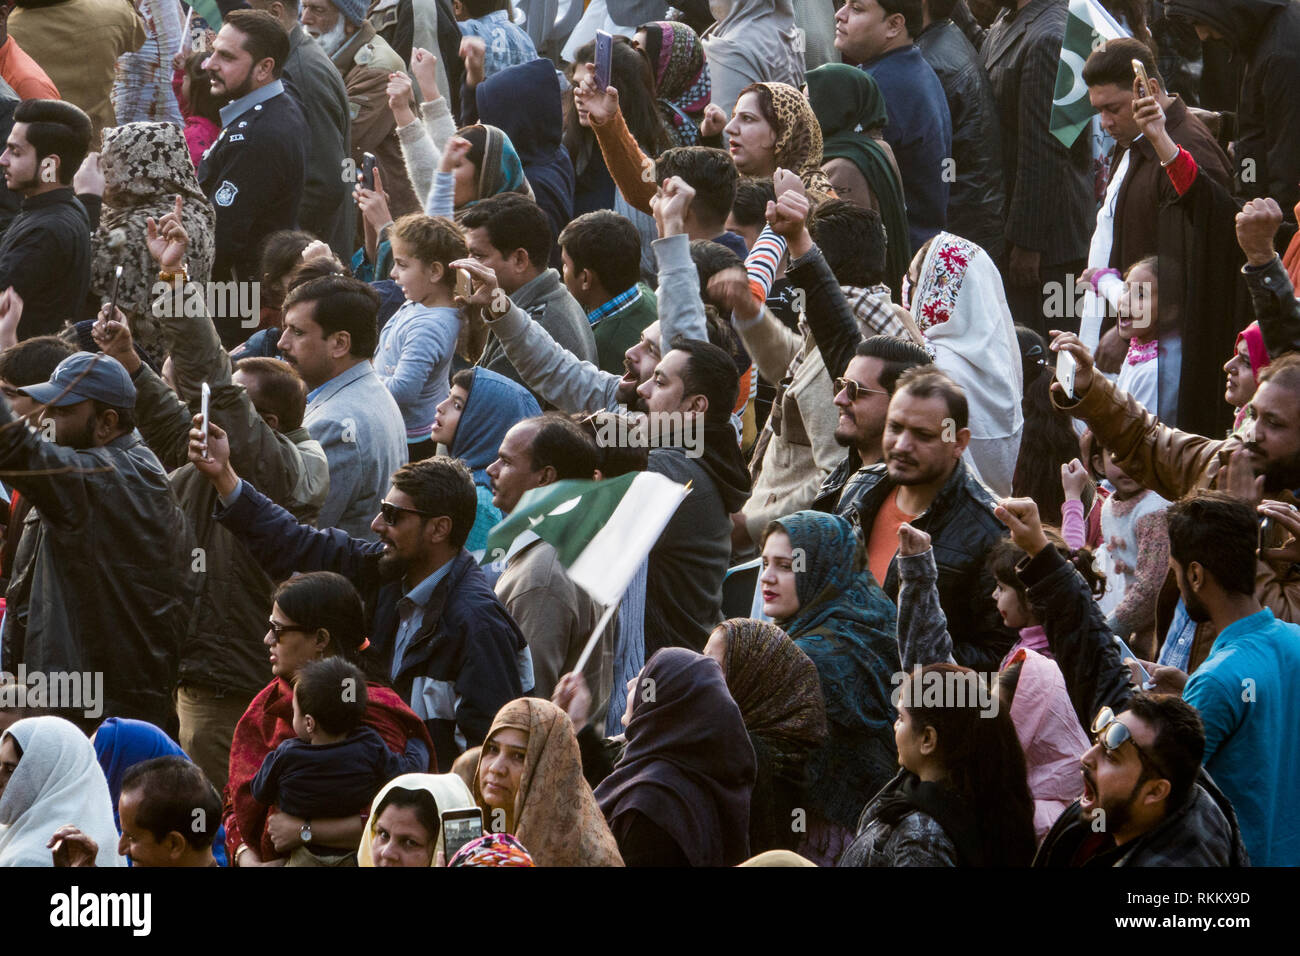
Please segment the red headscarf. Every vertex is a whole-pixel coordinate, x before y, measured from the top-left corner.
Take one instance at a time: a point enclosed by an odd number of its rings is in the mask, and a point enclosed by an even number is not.
[[[224,796],[223,821],[226,828],[228,852],[231,860],[241,843],[248,843],[265,861],[279,856],[266,830],[266,821],[271,809],[253,798],[250,785],[265,757],[281,743],[296,736],[293,726],[293,687],[278,676],[255,697],[235,728],[230,753],[229,776]],[[411,737],[421,739],[430,750],[430,772],[436,772],[436,760],[431,739],[424,724],[392,689],[369,682],[367,707],[364,723],[378,732],[390,750],[400,755]]]
[[[1261,330],[1257,322],[1253,322],[1238,335],[1236,342],[1237,348],[1243,340],[1247,343],[1250,364],[1256,379],[1262,370],[1270,364],[1271,358],[1266,348]]]
[[[1300,231],[1291,240],[1286,251],[1283,256],[1283,262],[1294,288],[1300,289]],[[1295,207],[1295,214],[1300,217],[1300,202]]]

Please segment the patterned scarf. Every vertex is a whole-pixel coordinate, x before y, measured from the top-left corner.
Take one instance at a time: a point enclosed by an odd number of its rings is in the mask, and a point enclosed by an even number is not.
[[[506,827],[530,847],[536,865],[544,867],[583,866],[623,866],[616,842],[583,775],[580,752],[573,726],[566,713],[548,701],[535,698],[521,698],[507,703],[497,714],[486,738],[489,742],[501,730],[511,728],[528,734],[527,752],[514,806]],[[482,766],[481,759],[475,774],[473,793],[487,821],[493,812],[482,800]]]
[[[504,834],[488,834],[464,845],[448,863],[448,867],[464,866],[471,867],[531,867],[536,866],[531,856],[521,843],[513,835]]]
[[[699,122],[711,100],[711,80],[703,45],[694,30],[683,22],[655,21],[637,28],[646,32],[646,54],[654,71],[657,95],[657,107],[676,146],[692,146],[700,144]]]
[[[215,212],[198,184],[182,129],[169,123],[138,122],[104,129],[101,161],[106,182],[100,224],[92,239],[91,294],[108,300],[116,265],[124,266],[118,293],[118,306],[127,317],[137,344],[161,366],[165,351],[160,320],[153,316],[151,291],[157,279],[157,267],[147,250],[146,219],[152,217],[156,222],[172,211],[177,194],[183,199],[182,223],[189,238],[186,260],[191,281],[208,282],[215,253]]]
[[[823,147],[820,125],[807,100],[800,91],[786,84],[767,82],[756,84],[769,92],[777,122],[777,138],[774,149],[777,166],[796,172],[803,182],[814,204],[820,200],[834,195],[832,188],[821,168]]]
[[[791,772],[803,766],[810,751],[824,742],[827,730],[825,711],[817,669],[809,657],[777,625],[752,619],[738,618],[725,621],[717,627],[726,635],[725,670],[727,685],[740,710],[750,736],[763,738],[775,764],[782,770]]]

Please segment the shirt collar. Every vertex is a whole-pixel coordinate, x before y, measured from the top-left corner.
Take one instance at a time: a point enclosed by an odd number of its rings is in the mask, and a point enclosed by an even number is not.
[[[1276,618],[1270,608],[1264,607],[1258,612],[1236,620],[1222,630],[1214,640],[1214,649],[1219,649],[1239,636],[1244,636],[1267,627]]]
[[[360,372],[356,371],[362,366],[369,366],[369,362],[360,361],[307,393],[306,398],[308,405],[325,390],[335,383],[346,384],[345,379],[349,381],[364,373],[367,369],[362,367]]]
[[[639,284],[634,284],[633,286],[591,311],[587,315],[590,324],[594,325],[602,319],[616,312],[640,298],[642,293]]]
[[[260,104],[284,92],[283,80],[277,79],[270,83],[222,107],[219,112],[223,128],[227,127],[242,114]]]
[[[403,596],[402,601],[408,601],[422,608],[426,607],[436,587],[448,573],[452,567],[453,561],[448,561],[409,590]]]

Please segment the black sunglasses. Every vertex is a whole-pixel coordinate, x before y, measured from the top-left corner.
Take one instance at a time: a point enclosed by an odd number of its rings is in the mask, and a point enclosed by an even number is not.
[[[296,625],[284,624],[268,619],[267,624],[268,629],[273,633],[276,641],[278,643],[283,633],[296,631],[301,632],[307,632],[313,629]]]
[[[395,526],[399,519],[401,513],[411,513],[421,515],[427,517],[433,517],[428,512],[397,506],[387,501],[381,501],[380,514],[384,521],[390,526]]]

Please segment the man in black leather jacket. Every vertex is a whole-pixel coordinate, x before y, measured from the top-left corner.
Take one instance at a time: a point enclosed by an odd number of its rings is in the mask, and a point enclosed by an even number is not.
[[[1005,249],[1003,232],[1005,224],[999,117],[992,88],[975,49],[951,16],[959,0],[923,0],[923,29],[915,40],[924,58],[940,79],[952,119],[952,158],[956,178],[950,190],[946,230],[978,244],[996,261]]]

